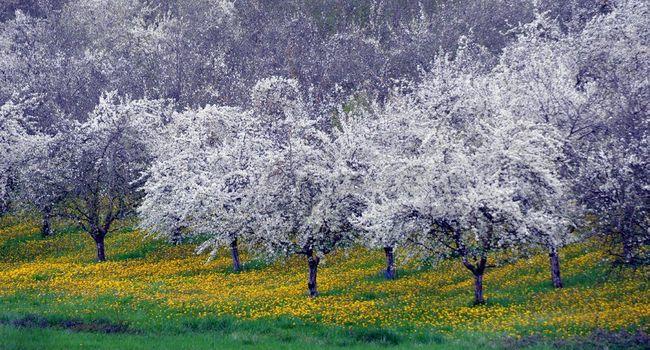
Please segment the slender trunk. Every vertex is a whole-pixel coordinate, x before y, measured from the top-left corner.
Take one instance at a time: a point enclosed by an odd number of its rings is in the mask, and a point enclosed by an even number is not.
[[[51,227],[51,207],[47,206],[43,208],[42,215],[42,220],[41,235],[42,237],[46,237],[51,236],[52,232]]]
[[[8,200],[4,200],[0,199],[0,217],[8,213],[9,209],[9,205]]]
[[[627,264],[631,264],[633,261],[635,257],[635,245],[632,240],[627,234],[623,233],[621,233],[622,242],[623,246],[623,253],[624,263]]]
[[[474,303],[475,305],[484,304],[485,302],[483,294],[483,274],[476,274],[475,277],[475,284],[474,299]]]
[[[98,262],[102,262],[106,261],[105,254],[104,236],[96,236],[95,239],[97,251],[97,260]]]
[[[237,272],[241,270],[241,266],[239,256],[237,241],[237,238],[234,238],[231,242],[230,247],[231,245],[231,250],[233,265],[233,269],[236,273]]]
[[[182,228],[178,227],[174,229],[170,240],[171,242],[171,244],[176,245],[180,244],[182,240]]]
[[[320,258],[312,254],[308,256],[307,261],[308,259],[309,271],[308,288],[310,297],[314,297],[318,296],[317,283],[317,274],[318,266]]]
[[[386,279],[387,279],[391,280],[396,278],[396,274],[394,262],[394,254],[393,247],[384,247],[384,249],[386,257],[386,266],[385,275]]]
[[[563,286],[560,273],[560,265],[558,253],[556,247],[551,247],[550,250],[549,255],[551,275],[553,286],[556,288],[562,288]]]
[[[11,201],[9,197],[8,196],[4,196],[4,198],[0,198],[0,217],[4,216],[4,215],[9,213],[11,205]],[[6,190],[11,191],[13,187],[13,179],[10,175],[5,181],[5,186]],[[11,173],[11,168],[7,169],[6,168],[6,173],[9,174]]]
[[[466,256],[462,256],[462,261],[464,265],[467,269],[471,271],[475,278],[474,303],[475,305],[484,304],[485,302],[483,294],[483,277],[487,264],[487,256],[482,256],[479,261],[475,264],[473,264],[468,260]]]

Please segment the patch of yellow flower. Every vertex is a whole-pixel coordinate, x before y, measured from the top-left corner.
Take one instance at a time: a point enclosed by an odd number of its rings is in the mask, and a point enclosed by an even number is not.
[[[490,268],[484,278],[488,305],[471,307],[473,282],[471,274],[457,261],[445,261],[433,268],[418,270],[408,264],[402,267],[408,272],[391,282],[378,277],[383,264],[381,252],[357,249],[328,256],[318,272],[320,297],[311,299],[306,296],[306,261],[297,257],[267,266],[238,273],[230,273],[230,260],[226,252],[207,264],[205,256],[195,256],[190,245],[172,246],[153,243],[139,232],[126,230],[109,235],[106,243],[108,259],[156,245],[156,250],[145,251],[144,257],[94,263],[92,240],[80,232],[63,234],[47,239],[39,239],[37,224],[26,222],[15,222],[0,228],[0,247],[20,239],[13,249],[0,256],[0,301],[17,293],[32,295],[52,294],[61,303],[85,305],[81,313],[93,313],[84,302],[109,295],[119,302],[103,306],[122,310],[135,309],[142,303],[157,305],[165,312],[151,317],[227,315],[251,319],[288,316],[310,321],[347,326],[375,326],[408,328],[431,327],[443,332],[466,331],[486,331],[520,335],[532,332],[554,333],[560,335],[579,335],[596,328],[615,329],[630,327],[648,328],[650,309],[649,269],[608,271],[605,252],[586,244],[572,245],[561,252],[563,274],[567,287],[559,290],[550,289],[547,256],[541,255]],[[581,284],[581,276],[599,265],[600,277]]]

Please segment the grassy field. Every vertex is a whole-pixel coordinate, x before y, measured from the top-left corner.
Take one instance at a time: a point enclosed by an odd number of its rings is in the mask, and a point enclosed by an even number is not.
[[[243,257],[247,263],[243,272],[232,274],[227,251],[207,264],[205,256],[195,256],[192,244],[172,246],[146,238],[126,221],[106,239],[108,263],[94,263],[93,241],[76,228],[59,224],[57,236],[41,239],[36,221],[9,217],[0,220],[0,349],[149,349],[249,348],[254,349],[355,348],[436,349],[511,348],[549,349],[554,348],[645,348],[649,346],[647,333],[650,310],[649,269],[613,269],[601,247],[588,243],[572,245],[561,251],[565,289],[555,290],[550,286],[546,255],[542,254],[517,261],[494,261],[485,278],[487,305],[472,307],[472,277],[458,261],[447,261],[429,268],[404,263],[396,281],[386,281],[378,274],[383,264],[382,253],[358,248],[328,256],[319,271],[320,298],[310,299],[306,296],[306,262],[298,258],[270,265]]]

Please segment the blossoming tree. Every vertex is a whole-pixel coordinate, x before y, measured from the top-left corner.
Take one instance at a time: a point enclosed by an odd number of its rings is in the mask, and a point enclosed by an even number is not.
[[[15,175],[16,167],[22,157],[25,150],[24,145],[24,139],[27,135],[25,128],[26,119],[24,113],[24,108],[19,104],[9,101],[0,106],[0,213],[5,213],[8,209],[11,184]]]
[[[150,121],[160,119],[163,114],[163,105],[161,101],[119,99],[115,92],[104,94],[96,107],[84,122],[75,122],[45,145],[47,156],[32,160],[51,163],[49,165],[37,162],[34,166],[52,170],[51,164],[56,164],[56,170],[46,175],[58,190],[58,195],[64,198],[61,214],[76,221],[95,241],[97,249],[97,261],[106,260],[104,239],[111,229],[111,225],[133,209],[140,195],[138,191],[142,174],[150,158],[144,142],[144,127],[152,128],[156,125]],[[22,177],[26,181],[39,181],[43,178],[38,177]]]
[[[617,256],[616,260],[628,265],[644,264],[648,262],[647,246],[650,242],[648,223],[650,188],[648,181],[650,177],[648,134],[650,119],[648,115],[648,103],[650,99],[650,85],[647,78],[650,74],[650,54],[648,50],[648,35],[650,28],[647,18],[649,7],[647,2],[636,0],[619,1],[609,12],[590,21],[583,30],[575,34],[572,42],[578,53],[580,72],[578,77],[580,85],[595,90],[588,102],[590,118],[601,121],[600,128],[596,130],[587,147],[583,147],[577,157],[580,165],[574,190],[595,220],[595,230],[614,245],[613,253]]]
[[[352,182],[346,167],[341,166],[352,153],[348,147],[339,147],[347,144],[347,139],[326,134],[317,127],[316,120],[311,119],[302,100],[297,83],[293,80],[277,77],[260,80],[253,90],[252,96],[255,112],[267,127],[266,137],[269,145],[263,156],[263,167],[254,207],[256,218],[256,243],[265,248],[269,258],[297,254],[306,256],[309,268],[308,288],[310,297],[318,296],[317,275],[319,263],[324,256],[339,247],[351,242],[355,230],[349,219],[359,212],[358,204],[350,189]]]
[[[554,129],[562,151],[555,160],[561,175],[556,184],[556,190],[547,191],[545,182],[528,182],[518,191],[518,198],[525,211],[531,218],[527,223],[536,243],[548,250],[551,279],[554,287],[558,288],[562,287],[558,249],[576,239],[572,232],[580,217],[580,211],[575,198],[570,194],[571,172],[575,152],[580,146],[580,140],[590,134],[598,125],[598,121],[588,117],[585,103],[589,97],[590,91],[577,89],[575,81],[578,70],[575,51],[569,49],[558,24],[551,20],[546,13],[538,13],[533,21],[516,28],[518,35],[516,40],[505,48],[496,67],[490,76],[495,85],[493,99],[519,119],[528,119]],[[564,232],[551,232],[554,230],[564,230]]]
[[[406,244],[411,233],[418,228],[409,217],[410,211],[402,211],[393,209],[407,205],[399,202],[403,193],[409,193],[411,190],[409,181],[402,181],[404,177],[408,177],[409,165],[417,156],[416,141],[409,133],[415,121],[416,106],[410,95],[400,95],[396,90],[392,97],[383,104],[375,102],[349,113],[347,120],[343,125],[349,129],[348,133],[357,145],[355,152],[357,160],[354,166],[360,183],[352,190],[363,204],[364,210],[362,216],[353,220],[362,232],[361,242],[371,248],[378,248],[384,251],[386,262],[385,276],[388,280],[397,278],[395,262],[395,249]],[[410,249],[404,249],[408,253]]]
[[[221,246],[230,246],[234,271],[241,269],[237,239],[244,238],[253,231],[253,218],[250,201],[255,190],[260,166],[257,162],[261,151],[258,134],[260,129],[247,113],[237,108],[227,107],[207,106],[196,110],[189,110],[175,114],[172,122],[166,128],[164,146],[159,149],[156,160],[149,171],[150,176],[144,186],[145,196],[139,210],[142,221],[142,226],[150,230],[152,234],[172,240],[178,240],[182,234],[203,240],[197,251],[211,250],[211,256],[215,255]]]
[[[496,250],[516,247],[534,240],[534,233],[529,229],[537,215],[522,204],[524,190],[532,187],[561,194],[563,190],[559,178],[557,158],[562,153],[556,130],[552,127],[529,119],[515,117],[494,98],[494,85],[483,67],[469,64],[461,59],[468,51],[460,51],[455,61],[442,60],[414,92],[415,108],[401,110],[400,117],[408,126],[404,130],[385,128],[386,140],[396,131],[401,139],[411,141],[405,145],[412,148],[413,157],[395,159],[400,166],[389,174],[407,190],[397,191],[394,199],[370,204],[391,217],[400,217],[420,227],[408,237],[408,242],[424,253],[436,257],[457,256],[475,278],[475,304],[484,303],[483,278],[489,255]]]

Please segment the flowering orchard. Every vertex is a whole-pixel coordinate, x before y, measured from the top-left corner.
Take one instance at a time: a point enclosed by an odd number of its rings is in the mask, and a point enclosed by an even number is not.
[[[649,260],[648,105],[650,98],[649,7],[644,0],[620,0],[589,9],[575,1],[565,9],[534,0],[532,9],[501,33],[504,43],[468,28],[427,56],[416,49],[429,46],[437,25],[424,4],[409,19],[389,28],[384,1],[365,10],[370,17],[347,27],[332,23],[330,35],[321,22],[292,21],[269,40],[294,40],[281,50],[268,50],[255,44],[268,28],[251,31],[252,14],[227,1],[188,3],[154,6],[147,2],[92,1],[85,5],[73,1],[41,19],[18,10],[0,26],[0,72],[10,88],[0,88],[0,204],[3,212],[29,210],[41,213],[41,236],[61,241],[68,238],[52,237],[52,219],[64,220],[84,231],[102,265],[78,264],[68,255],[23,265],[7,265],[1,292],[10,294],[12,280],[27,290],[41,287],[65,299],[113,292],[166,305],[173,312],[221,313],[253,318],[282,314],[333,324],[486,328],[518,333],[530,322],[538,330],[550,324],[568,334],[567,324],[584,324],[584,328],[630,326],[634,315],[647,318],[647,304],[635,299],[646,294],[640,281],[616,285],[637,292],[624,301],[609,299],[614,287],[606,283],[594,291],[523,293],[534,304],[516,303],[505,306],[444,308],[446,302],[458,306],[455,290],[473,290],[472,305],[484,305],[492,287],[520,278],[532,253],[546,251],[546,262],[536,255],[534,280],[561,289],[567,276],[574,276],[608,254],[613,265],[646,269]],[[168,252],[185,252],[189,244],[202,257],[174,256],[141,265],[107,262],[117,222],[135,218],[141,236],[164,243],[146,246]],[[55,26],[69,22],[79,27],[82,50],[74,59],[82,86],[71,92],[32,72],[37,67],[54,76],[65,58],[48,52],[48,40],[71,28]],[[565,308],[570,298],[578,309],[601,304],[605,310],[590,322],[583,312],[531,321],[527,315],[546,302]],[[222,247],[227,249],[234,273],[253,260],[270,265],[269,269],[226,275],[206,271],[223,267]],[[382,256],[384,282],[364,283],[364,266],[377,263],[373,253]],[[570,243],[567,253],[593,243],[604,248],[562,262],[560,251]],[[420,264],[434,270],[400,277],[400,268]],[[323,45],[306,51],[321,58],[292,56],[315,42]],[[200,269],[200,278],[178,278],[184,269]],[[303,296],[294,286],[301,279],[309,298]],[[428,290],[448,291],[443,300]],[[116,21],[93,15],[112,12]],[[362,58],[338,56],[349,50]],[[503,260],[523,260],[500,268]],[[203,259],[215,262],[191,268]],[[250,53],[240,44],[250,39]],[[345,252],[344,267],[335,266]],[[250,67],[265,73],[251,76]]]

